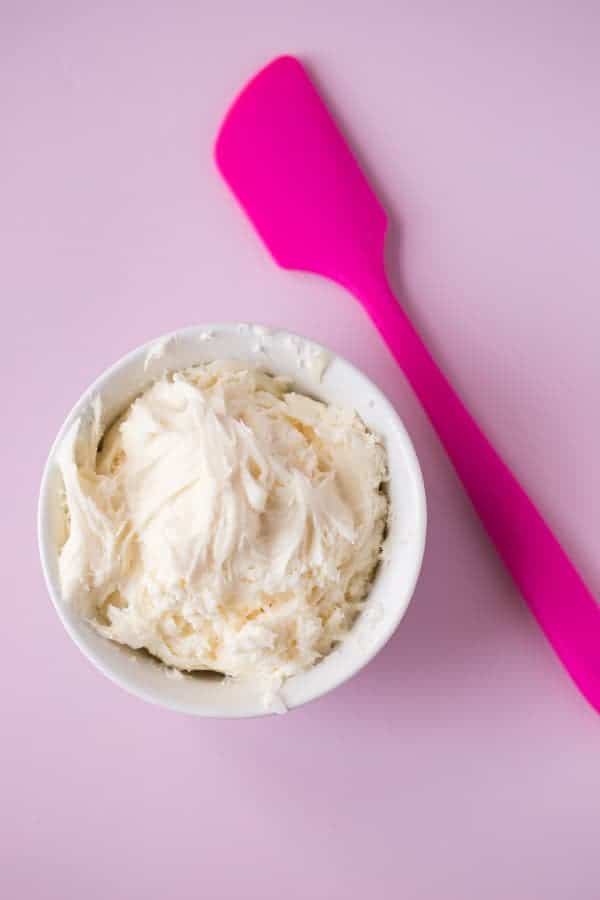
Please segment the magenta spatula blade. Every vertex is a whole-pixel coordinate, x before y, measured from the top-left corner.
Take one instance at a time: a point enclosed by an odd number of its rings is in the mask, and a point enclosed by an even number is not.
[[[386,215],[301,64],[292,57],[281,57],[262,70],[245,88],[228,113],[216,142],[216,159],[221,172],[277,262],[284,267],[314,272],[334,280],[352,292],[363,304],[425,408],[482,521],[535,617],[576,684],[594,707],[600,712],[600,608],[531,501],[475,422],[434,361],[388,286],[383,261]]]

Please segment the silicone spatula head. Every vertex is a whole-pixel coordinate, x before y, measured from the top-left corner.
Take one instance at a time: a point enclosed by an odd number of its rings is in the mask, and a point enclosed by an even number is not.
[[[278,264],[285,268],[309,271],[327,276],[352,289],[353,275],[364,272],[365,263],[381,265],[386,225],[386,215],[340,132],[301,64],[294,57],[284,56],[273,61],[253,78],[236,100],[226,116],[216,143],[216,159],[218,167]]]

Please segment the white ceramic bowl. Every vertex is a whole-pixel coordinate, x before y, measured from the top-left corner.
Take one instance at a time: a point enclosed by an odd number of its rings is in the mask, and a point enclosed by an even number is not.
[[[48,590],[66,630],[83,653],[108,677],[140,698],[186,713],[215,717],[242,717],[264,715],[274,710],[265,707],[261,693],[251,685],[195,675],[173,680],[159,663],[102,637],[62,599],[58,570],[57,537],[61,526],[57,498],[62,483],[55,462],[55,450],[76,417],[88,415],[95,397],[101,396],[104,428],[143,390],[164,372],[218,359],[238,359],[293,378],[295,388],[327,402],[355,409],[369,428],[383,436],[388,455],[390,507],[386,561],[380,566],[364,610],[345,640],[315,667],[286,681],[281,693],[284,706],[292,708],[319,697],[351,677],[369,661],[389,639],[405,613],[415,587],[423,557],[426,527],[426,506],[422,476],[413,445],[395,410],[369,379],[348,362],[301,337],[250,325],[226,324],[193,327],[158,339],[131,352],[100,376],[83,395],[65,421],[50,452],[41,483],[38,516],[39,547]],[[320,380],[306,360],[315,352],[317,361],[326,353],[331,360]]]

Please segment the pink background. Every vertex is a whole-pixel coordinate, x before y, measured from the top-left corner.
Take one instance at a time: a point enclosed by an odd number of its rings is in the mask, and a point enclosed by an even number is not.
[[[1,95],[0,192],[3,422],[2,487],[2,733],[0,748],[0,894],[7,898],[295,898],[401,898],[405,900],[595,900],[600,894],[600,722],[565,676],[492,552],[423,414],[360,308],[331,283],[281,272],[272,264],[215,173],[210,152],[219,121],[238,88],[260,65],[281,52],[297,52],[312,68],[384,191],[397,223],[390,240],[391,268],[402,276],[411,313],[451,377],[546,515],[594,590],[600,585],[599,340],[600,4],[583,0],[484,2],[299,2],[41,2],[4,0],[0,9]],[[38,563],[34,521],[39,477],[49,445],[65,414],[87,384],[122,353],[158,334],[197,322],[243,318],[284,326],[321,339],[362,367],[391,397],[410,429],[423,465],[430,506],[429,543],[415,601],[394,639],[364,672],[331,695],[286,717],[237,723],[194,720],[146,705],[114,687],[85,661],[63,631],[46,595]]]

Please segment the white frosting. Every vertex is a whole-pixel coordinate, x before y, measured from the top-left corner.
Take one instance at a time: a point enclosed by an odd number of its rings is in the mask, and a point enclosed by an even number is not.
[[[238,677],[254,676],[273,684],[310,667],[346,634],[360,610],[380,555],[388,503],[380,488],[387,474],[384,449],[355,413],[329,406],[290,391],[287,381],[237,363],[221,362],[187,369],[159,380],[132,404],[106,434],[98,452],[99,425],[76,422],[59,448],[58,459],[64,482],[69,534],[59,556],[63,594],[103,635],[134,648],[145,648],[169,665],[183,670],[210,669]]]
[[[331,360],[330,354],[324,348],[310,343],[295,335],[286,335],[285,340],[286,344],[295,352],[298,364],[300,368],[306,369],[308,373],[315,381],[320,382]]]

